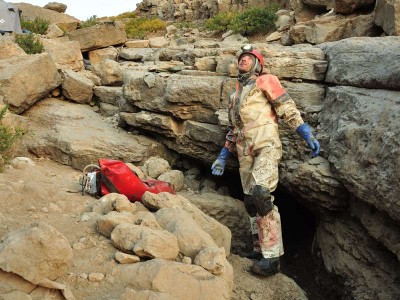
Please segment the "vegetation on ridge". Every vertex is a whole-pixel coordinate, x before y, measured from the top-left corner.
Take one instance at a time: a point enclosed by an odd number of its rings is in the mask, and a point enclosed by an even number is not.
[[[30,34],[20,34],[16,35],[15,39],[15,43],[16,43],[28,54],[35,54],[42,53],[44,50],[44,46],[42,43],[33,33],[28,33]]]
[[[273,3],[265,7],[256,7],[248,9],[240,13],[232,12],[220,13],[206,21],[205,25],[206,29],[219,31],[223,32],[228,30],[245,35],[251,35],[263,32],[267,32],[275,28],[274,22],[275,22],[277,18],[276,13],[279,9],[279,5],[274,3]]]
[[[26,19],[22,17],[21,20],[21,27],[23,30],[27,30],[30,32],[38,34],[45,34],[47,31],[50,24],[50,21],[43,19],[39,17],[36,17],[33,21],[31,20]]]
[[[4,164],[11,158],[12,154],[12,148],[18,138],[19,139],[22,135],[22,130],[18,128],[13,128],[9,126],[3,124],[3,120],[6,112],[8,110],[8,106],[4,106],[0,111],[0,172],[4,168]]]

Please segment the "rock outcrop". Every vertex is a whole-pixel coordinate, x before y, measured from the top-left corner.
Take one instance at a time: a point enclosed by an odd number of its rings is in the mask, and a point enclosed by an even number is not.
[[[141,163],[143,168],[135,170],[144,178],[155,177],[167,180],[184,191],[180,196],[145,194],[142,204],[131,205],[122,199],[100,200],[91,213],[82,216],[82,222],[87,222],[101,234],[110,248],[120,250],[117,261],[151,260],[131,265],[122,265],[108,278],[98,272],[71,275],[66,281],[112,282],[112,276],[118,276],[128,288],[122,297],[128,299],[132,295],[186,298],[188,291],[172,285],[177,280],[193,285],[191,292],[199,294],[204,286],[219,293],[203,292],[207,299],[228,299],[232,290],[232,271],[224,256],[231,251],[231,235],[238,237],[248,234],[246,216],[239,200],[217,195],[211,184],[202,188],[196,177],[197,171],[187,168],[186,176],[169,168],[178,156],[184,156],[204,165],[210,165],[224,143],[227,121],[228,96],[235,85],[237,50],[247,39],[239,35],[227,37],[223,40],[207,39],[196,31],[184,32],[170,27],[165,37],[126,43],[127,49],[114,48],[127,40],[121,24],[103,24],[98,27],[82,29],[67,34],[74,42],[58,41],[72,46],[68,54],[57,53],[57,46],[48,46],[45,54],[26,56],[9,40],[2,42],[0,53],[0,101],[30,121],[30,128],[34,134],[26,139],[26,151],[80,169],[102,157],[110,156],[130,163]],[[306,146],[296,133],[280,121],[283,156],[280,166],[280,186],[292,194],[318,218],[315,246],[323,260],[326,269],[346,282],[345,292],[355,299],[378,298],[399,298],[398,275],[400,271],[399,252],[399,184],[399,103],[400,91],[399,38],[382,36],[383,31],[387,34],[398,35],[398,7],[390,1],[377,1],[374,9],[372,1],[307,1],[291,1],[289,11],[280,13],[279,33],[283,44],[257,43],[253,44],[266,56],[265,70],[278,76],[285,88],[297,104],[305,121],[311,125],[322,145],[320,156],[311,160]],[[191,20],[215,14],[214,2],[171,5],[167,3],[157,4],[146,1],[139,8],[166,18]],[[24,190],[25,184],[14,182],[4,194],[21,204],[23,197],[16,195],[15,190]],[[92,65],[83,73],[81,57],[76,52],[78,41],[81,52],[87,52]],[[85,249],[96,243],[89,239],[74,243],[74,250]],[[248,240],[232,241],[234,251],[246,248]],[[238,162],[232,158],[228,164],[228,173],[236,171]],[[332,9],[328,14],[314,18],[316,10]],[[142,268],[148,272],[143,279],[136,275]],[[147,161],[150,156],[165,157]],[[26,291],[31,291],[31,286],[26,283]],[[97,102],[98,108],[87,106]]]

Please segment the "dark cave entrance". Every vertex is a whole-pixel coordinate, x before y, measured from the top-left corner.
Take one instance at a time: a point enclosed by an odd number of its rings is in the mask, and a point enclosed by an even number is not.
[[[275,204],[278,208],[281,216],[282,230],[283,240],[285,253],[281,259],[281,272],[294,280],[307,294],[308,299],[312,300],[327,299],[340,299],[339,294],[332,291],[333,286],[337,286],[331,279],[323,265],[322,259],[318,254],[318,247],[316,247],[314,241],[316,230],[317,221],[316,216],[305,207],[301,203],[296,197],[285,191],[280,185],[273,194],[275,197]],[[227,186],[231,197],[238,199],[243,199],[244,195],[241,186],[241,182],[238,172],[227,170],[223,177],[212,176],[207,178],[214,180],[218,186]],[[208,167],[201,170],[203,174],[209,173],[209,165]],[[327,282],[331,287],[328,292],[326,289]],[[238,254],[233,249],[233,253]],[[323,284],[323,288],[320,284],[319,283]]]

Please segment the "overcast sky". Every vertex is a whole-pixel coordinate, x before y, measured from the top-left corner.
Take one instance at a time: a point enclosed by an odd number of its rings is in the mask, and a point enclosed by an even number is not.
[[[67,5],[66,14],[70,15],[79,19],[83,21],[87,20],[90,16],[96,15],[97,17],[114,16],[124,12],[133,11],[136,9],[136,4],[142,2],[141,0],[13,0],[7,1],[6,2],[14,3],[18,3],[22,2],[31,4],[42,7],[50,2],[58,2]]]

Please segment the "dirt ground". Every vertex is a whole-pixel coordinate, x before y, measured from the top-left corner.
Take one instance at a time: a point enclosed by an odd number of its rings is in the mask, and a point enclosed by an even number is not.
[[[114,258],[116,249],[110,244],[110,240],[96,233],[94,221],[85,221],[84,214],[88,212],[96,199],[87,195],[81,196],[78,180],[81,172],[70,167],[58,164],[48,159],[41,158],[37,159],[32,158],[36,166],[30,166],[24,163],[13,168],[8,166],[0,176],[0,236],[29,224],[37,222],[44,222],[54,227],[66,237],[73,249],[73,262],[68,271],[58,282],[69,284],[76,299],[118,299],[125,289],[112,274],[117,264]],[[232,299],[289,299],[288,295],[299,291],[297,285],[288,278],[281,274],[268,278],[259,278],[251,275],[249,269],[253,261],[232,254],[229,259],[234,269],[234,289]],[[87,278],[90,273],[101,273],[105,275],[104,279],[100,282],[92,282]],[[273,288],[278,283],[284,282],[285,288],[278,291]]]

